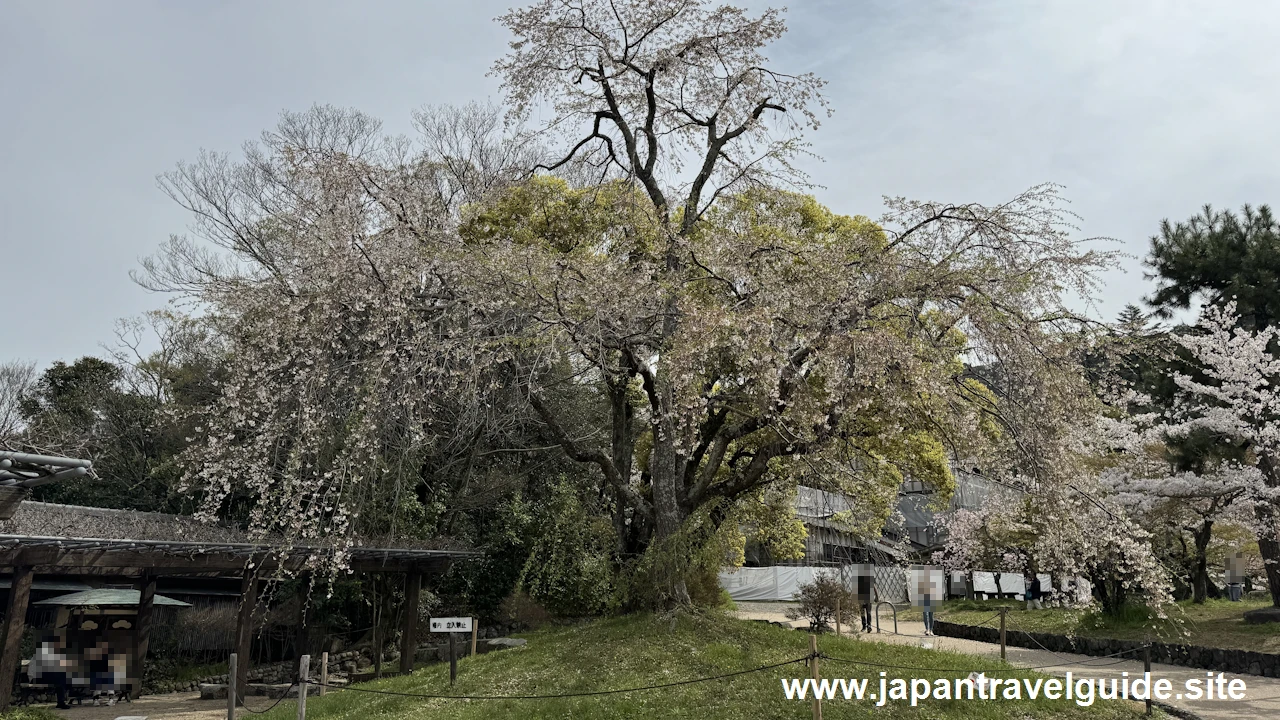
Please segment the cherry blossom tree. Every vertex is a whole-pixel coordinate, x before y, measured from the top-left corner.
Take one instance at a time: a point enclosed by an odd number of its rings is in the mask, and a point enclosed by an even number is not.
[[[176,237],[144,266],[143,281],[201,302],[228,343],[231,370],[187,460],[189,484],[204,491],[211,511],[237,500],[252,506],[253,527],[303,538],[351,537],[360,522],[373,531],[400,531],[423,510],[401,511],[443,479],[455,491],[500,461],[551,447],[597,479],[624,557],[690,554],[761,489],[799,483],[849,493],[878,510],[906,475],[949,490],[951,457],[972,458],[993,475],[1047,492],[1072,484],[1073,429],[1094,409],[1070,332],[1078,320],[1064,299],[1090,295],[1114,256],[1077,238],[1057,187],[1043,184],[995,206],[890,199],[880,221],[838,214],[782,186],[803,180],[789,164],[822,109],[819,79],[767,70],[762,49],[785,30],[780,16],[694,2],[546,1],[502,17],[517,39],[496,67],[517,120],[547,102],[556,118],[538,136],[549,146],[570,137],[562,155],[549,159],[502,148],[535,148],[524,135],[503,138],[484,112],[458,126],[423,114],[425,143],[386,137],[372,118],[328,107],[288,115],[238,160],[210,154],[163,177],[162,184],[195,218],[194,238]],[[685,564],[661,580],[660,603],[688,602]]]
[[[1210,470],[1174,472],[1168,463],[1157,461],[1141,468],[1142,463],[1128,462],[1103,474],[1102,484],[1132,515],[1144,519],[1141,523],[1148,527],[1166,526],[1180,538],[1183,532],[1190,536],[1190,575],[1194,603],[1203,603],[1208,595],[1209,576],[1208,553],[1215,526],[1221,522],[1248,519],[1253,510],[1253,501],[1262,485],[1261,475],[1255,467],[1224,463]]]
[[[1152,427],[1151,432],[1177,441],[1198,433],[1208,437],[1232,452],[1243,455],[1247,467],[1235,471],[1235,482],[1246,483],[1252,504],[1260,551],[1266,563],[1267,578],[1274,605],[1280,608],[1280,539],[1276,534],[1277,517],[1280,511],[1280,360],[1273,352],[1280,340],[1280,328],[1268,327],[1251,330],[1240,327],[1233,302],[1220,307],[1209,305],[1203,309],[1196,331],[1176,336],[1176,341],[1192,355],[1200,367],[1199,376],[1175,372],[1173,378],[1179,391],[1175,404]]]
[[[1045,572],[1053,575],[1060,589],[1065,578],[1088,578],[1093,596],[1075,597],[1059,596],[1067,604],[1096,601],[1106,612],[1117,612],[1130,598],[1137,598],[1160,613],[1172,601],[1168,575],[1151,549],[1148,533],[1130,519],[1119,505],[1104,497],[1096,485],[1078,479],[1070,490],[1061,485],[1027,496],[1018,502],[1005,502],[975,511],[960,510],[942,519],[947,533],[946,545],[934,558],[948,568],[966,572]]]

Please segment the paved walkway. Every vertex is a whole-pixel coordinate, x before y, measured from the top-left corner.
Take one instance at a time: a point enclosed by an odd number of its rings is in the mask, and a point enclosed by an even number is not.
[[[1243,679],[1247,685],[1245,700],[1189,700],[1172,698],[1165,702],[1177,708],[1189,711],[1207,720],[1274,720],[1280,717],[1280,679],[1248,675],[1228,675]],[[1070,669],[1075,675],[1102,678],[1120,677],[1120,672],[1141,675],[1144,670],[1141,660],[1118,662],[1114,660],[1014,647],[1007,647],[1008,662],[1016,667],[1033,668],[1050,675],[1063,676]],[[923,646],[930,646],[932,650],[999,657],[999,645],[951,637],[924,636],[922,621],[900,621],[897,635],[892,634],[892,621],[887,612],[881,620],[882,632],[854,636],[868,641]],[[803,625],[804,621],[790,621],[785,615],[788,603],[738,603],[738,617]],[[1170,665],[1152,664],[1152,676],[1167,678],[1172,681],[1175,693],[1181,689],[1188,678],[1205,678],[1208,671]]]

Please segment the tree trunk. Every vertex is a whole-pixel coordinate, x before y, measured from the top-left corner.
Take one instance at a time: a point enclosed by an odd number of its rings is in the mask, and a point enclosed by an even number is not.
[[[1001,582],[1002,573],[998,572],[993,572],[994,582],[996,589],[997,598],[999,599],[1003,593],[1002,589]]]
[[[1202,604],[1207,600],[1209,581],[1207,569],[1207,547],[1211,539],[1213,521],[1206,520],[1193,532],[1195,554],[1193,558],[1192,578],[1193,592],[1192,601],[1197,604]]]
[[[684,548],[673,547],[670,541],[679,533],[685,517],[680,504],[680,485],[683,478],[683,464],[675,446],[673,429],[664,422],[660,432],[656,432],[649,466],[653,499],[654,523],[654,544],[657,551],[665,556],[660,558],[661,562],[668,563],[662,574],[669,578],[669,600],[674,605],[687,605],[691,603],[685,576],[687,565],[682,556]]]
[[[1280,608],[1280,541],[1275,534],[1276,522],[1276,505],[1272,502],[1257,503],[1255,512],[1261,529],[1258,539],[1259,550],[1264,562],[1264,567],[1272,600],[1273,607]],[[1271,488],[1280,487],[1280,475],[1270,455],[1260,451],[1258,466],[1262,472],[1265,484]]]

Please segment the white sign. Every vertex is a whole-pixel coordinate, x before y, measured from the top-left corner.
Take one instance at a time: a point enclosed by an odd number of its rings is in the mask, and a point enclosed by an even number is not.
[[[451,617],[449,618],[430,618],[430,632],[470,632],[472,629],[472,617]]]

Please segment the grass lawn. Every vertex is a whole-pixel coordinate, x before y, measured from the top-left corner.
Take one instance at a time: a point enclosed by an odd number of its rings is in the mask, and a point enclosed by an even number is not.
[[[665,619],[646,615],[607,619],[572,627],[550,628],[527,634],[528,646],[460,661],[458,682],[451,694],[538,695],[645,686],[729,673],[804,656],[808,651],[808,634],[714,614],[703,617],[681,616]],[[528,720],[556,718],[810,718],[812,701],[786,700],[779,679],[808,676],[805,666],[797,664],[767,671],[679,687],[592,697],[526,700],[443,700],[377,695],[346,690],[308,699],[308,719],[517,718]],[[977,720],[1023,720],[1032,718],[1127,719],[1140,717],[1141,705],[1122,701],[1096,702],[1091,708],[1080,708],[1066,700],[1051,701],[1042,697],[1036,701],[987,701],[923,700],[919,707],[893,701],[879,709],[870,700],[824,700],[824,718],[971,718]],[[1014,670],[990,659],[825,636],[819,639],[820,650],[833,656],[878,664],[945,669],[945,673],[888,669],[889,677],[964,677],[972,670],[984,670],[994,677],[1041,677],[1031,672]],[[422,668],[414,675],[361,684],[358,688],[411,693],[450,694],[447,663]],[[878,689],[879,668],[822,661],[825,677],[872,678],[869,692]],[[295,701],[286,701],[263,718],[283,720],[296,716]]]
[[[1011,608],[1006,619],[1010,629],[1078,636],[1141,640],[1149,636],[1154,640],[1212,647],[1280,653],[1280,622],[1257,625],[1245,624],[1242,617],[1245,611],[1270,606],[1269,601],[1249,600],[1234,603],[1224,600],[1209,600],[1199,606],[1188,601],[1179,603],[1169,612],[1170,620],[1156,620],[1143,608],[1129,608],[1122,617],[1107,616],[1101,613],[1057,608],[1027,611],[1023,603],[1006,600],[982,601],[951,601],[944,603],[936,615],[937,619],[966,624],[977,624],[987,620],[1002,606]],[[917,608],[899,612],[901,616],[919,619],[920,613]],[[991,625],[998,627],[998,622],[992,620]]]
[[[0,720],[62,720],[62,716],[50,709],[39,707],[15,707],[4,713],[0,713]]]

